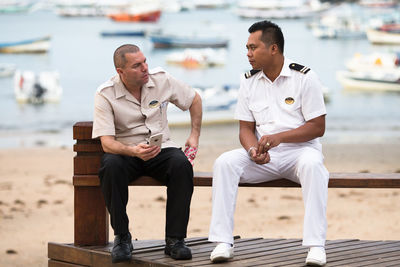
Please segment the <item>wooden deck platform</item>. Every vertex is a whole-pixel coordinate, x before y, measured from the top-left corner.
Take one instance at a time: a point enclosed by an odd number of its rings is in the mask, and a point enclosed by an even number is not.
[[[300,239],[266,239],[262,238],[242,239],[236,236],[235,245],[235,257],[228,262],[219,264],[211,264],[209,257],[214,245],[205,238],[190,238],[186,240],[192,251],[193,260],[175,261],[163,253],[164,245],[164,240],[153,240],[133,241],[134,248],[132,262],[120,263],[114,266],[150,266],[154,267],[169,266],[236,266],[240,267],[251,266],[303,266],[307,252],[306,248],[302,247]],[[326,247],[328,262],[327,266],[386,266],[400,266],[400,241],[366,241],[354,239],[350,240],[335,240],[327,241]],[[110,252],[112,248],[112,242],[107,246],[76,247],[72,244],[66,244],[48,243],[49,267],[106,266],[112,266]]]

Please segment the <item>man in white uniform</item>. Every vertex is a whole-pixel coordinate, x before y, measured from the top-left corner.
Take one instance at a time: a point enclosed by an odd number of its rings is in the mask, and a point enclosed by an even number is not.
[[[321,266],[326,263],[325,244],[327,223],[326,218],[327,193],[329,174],[323,163],[322,149],[318,138],[324,135],[326,110],[324,103],[321,83],[313,71],[284,57],[284,38],[280,27],[269,21],[262,21],[253,24],[249,29],[250,35],[246,46],[248,59],[254,69],[242,77],[235,116],[239,120],[240,126],[239,138],[243,148],[224,153],[215,161],[213,173],[213,205],[209,236],[209,241],[218,243],[210,256],[211,262],[221,262],[233,257],[233,238],[234,216],[237,192],[239,183],[256,183],[274,180],[283,177],[301,184],[305,209],[303,239],[303,246],[309,247],[306,264]]]

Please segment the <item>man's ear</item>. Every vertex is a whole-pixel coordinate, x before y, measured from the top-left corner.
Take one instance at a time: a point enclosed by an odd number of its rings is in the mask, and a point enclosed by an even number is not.
[[[279,49],[277,45],[278,44],[272,44],[271,47],[271,51],[274,55],[275,54],[279,53]]]
[[[123,74],[123,70],[120,68],[116,68],[117,73],[119,74]]]

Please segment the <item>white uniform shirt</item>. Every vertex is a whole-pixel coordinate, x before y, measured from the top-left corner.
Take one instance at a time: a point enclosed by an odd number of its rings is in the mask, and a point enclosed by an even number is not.
[[[297,128],[302,125],[307,121],[320,116],[326,114],[326,110],[323,97],[322,86],[316,74],[311,70],[305,74],[289,68],[289,64],[295,62],[285,58],[283,67],[279,76],[272,83],[262,70],[247,79],[242,74],[237,105],[234,118],[239,120],[252,122],[256,122],[256,135],[258,140],[264,135],[269,135]],[[283,143],[279,146],[295,146],[310,145],[318,149],[322,149],[318,138],[304,143]]]
[[[96,138],[108,135],[115,136],[116,140],[126,145],[136,145],[140,143],[145,143],[150,135],[161,133],[163,134],[163,140],[162,147],[178,147],[170,138],[170,132],[168,127],[167,112],[167,107],[169,103],[173,103],[182,110],[189,109],[195,96],[195,90],[189,86],[179,81],[160,68],[157,68],[149,71],[149,81],[142,88],[140,102],[127,90],[120,79],[119,74],[113,77],[98,88],[95,97],[95,103],[92,138]]]

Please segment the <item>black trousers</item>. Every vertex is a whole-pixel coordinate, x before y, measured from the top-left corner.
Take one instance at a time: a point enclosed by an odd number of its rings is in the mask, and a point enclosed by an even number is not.
[[[107,208],[110,214],[111,222],[115,235],[128,233],[129,218],[126,212],[126,208],[128,201],[128,186],[130,182],[143,175],[151,176],[167,186],[166,221],[166,228],[165,232],[167,237],[173,237],[182,238],[186,237],[190,210],[190,204],[193,191],[193,170],[192,166],[181,149],[175,148],[164,148],[156,157],[145,162],[139,158],[107,153],[103,155],[99,172],[101,187]]]

